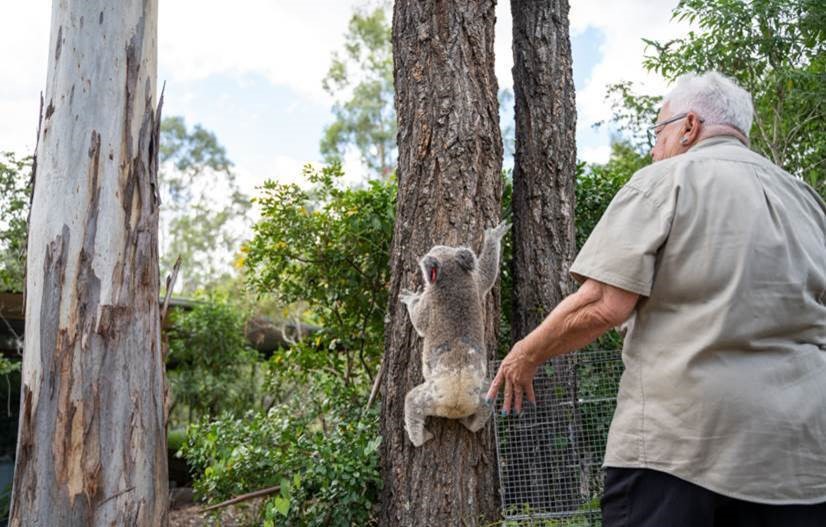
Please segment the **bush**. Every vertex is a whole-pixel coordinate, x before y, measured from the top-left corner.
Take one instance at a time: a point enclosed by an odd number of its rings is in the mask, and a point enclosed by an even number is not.
[[[330,368],[340,373],[348,383],[359,372],[373,375],[383,348],[384,316],[388,299],[389,266],[388,262],[395,212],[396,185],[394,181],[369,181],[364,187],[343,188],[340,181],[343,174],[340,165],[334,164],[319,170],[306,166],[304,175],[312,188],[304,189],[296,185],[267,181],[260,196],[255,201],[260,205],[261,219],[255,226],[253,239],[242,249],[245,255],[244,266],[248,282],[260,294],[272,293],[281,304],[305,303],[309,308],[309,321],[323,328],[316,338],[316,348],[327,344],[331,353],[305,355],[306,361],[316,357],[321,361],[316,367]]]
[[[190,311],[175,311],[170,326],[166,332],[169,345],[169,353],[167,359],[172,396],[170,419],[172,424],[191,421],[205,415],[217,416],[226,411],[242,412],[254,405],[255,387],[254,368],[259,355],[247,343],[244,331],[245,315],[225,298],[211,296],[200,299]]]
[[[334,526],[367,525],[372,524],[372,511],[381,483],[378,467],[378,418],[375,411],[364,412],[352,403],[346,386],[337,378],[317,372],[307,386],[307,393],[301,396],[320,403],[317,408],[305,408],[298,397],[265,411],[249,412],[241,419],[228,414],[212,422],[205,420],[189,428],[186,442],[180,453],[196,473],[195,490],[197,495],[213,502],[262,488],[278,485],[281,492],[267,500],[261,512],[261,525]]]

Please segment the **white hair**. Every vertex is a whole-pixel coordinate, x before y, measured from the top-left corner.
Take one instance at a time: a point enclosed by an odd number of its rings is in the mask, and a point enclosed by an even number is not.
[[[753,119],[753,108],[751,95],[729,78],[715,71],[710,71],[699,75],[691,73],[682,75],[676,79],[674,87],[664,99],[664,104],[668,103],[670,111],[674,114],[693,111],[708,124],[725,124],[736,127],[748,138]]]

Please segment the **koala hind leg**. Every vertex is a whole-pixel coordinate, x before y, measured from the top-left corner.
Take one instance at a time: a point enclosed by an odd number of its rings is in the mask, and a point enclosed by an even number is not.
[[[433,438],[433,434],[424,428],[425,420],[428,415],[433,415],[433,411],[435,404],[435,391],[433,386],[428,381],[417,386],[408,392],[405,399],[405,428],[411,441],[414,446],[418,447]]]
[[[467,417],[460,419],[460,422],[469,430],[474,433],[482,429],[486,424],[492,414],[492,405],[485,403],[484,398],[480,396],[480,402],[477,411],[473,414]]]

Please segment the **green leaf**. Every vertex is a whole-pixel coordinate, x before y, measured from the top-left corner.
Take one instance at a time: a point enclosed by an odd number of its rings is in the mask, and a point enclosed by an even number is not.
[[[279,514],[285,517],[288,515],[290,506],[290,500],[281,496],[276,496],[274,499],[274,503],[275,507]]]

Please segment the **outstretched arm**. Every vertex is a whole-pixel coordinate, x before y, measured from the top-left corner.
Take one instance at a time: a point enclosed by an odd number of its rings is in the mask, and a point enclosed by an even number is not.
[[[499,266],[499,260],[501,249],[501,240],[511,225],[504,221],[496,227],[485,231],[484,243],[479,260],[479,290],[480,296],[484,296],[493,286],[497,277]]]
[[[424,337],[424,332],[426,331],[429,314],[429,308],[427,300],[422,293],[414,293],[404,288],[399,295],[399,300],[407,306],[408,312],[415,330],[420,337]]]
[[[532,380],[539,366],[547,359],[567,353],[586,345],[613,327],[620,325],[630,317],[634,310],[640,295],[591,279],[586,279],[578,291],[567,297],[557,305],[542,323],[524,338],[516,343],[501,364],[487,395],[488,400],[494,400],[500,387],[504,384],[504,395],[503,412],[508,413],[513,408],[517,413],[521,411],[523,393],[531,402],[535,402]]]

